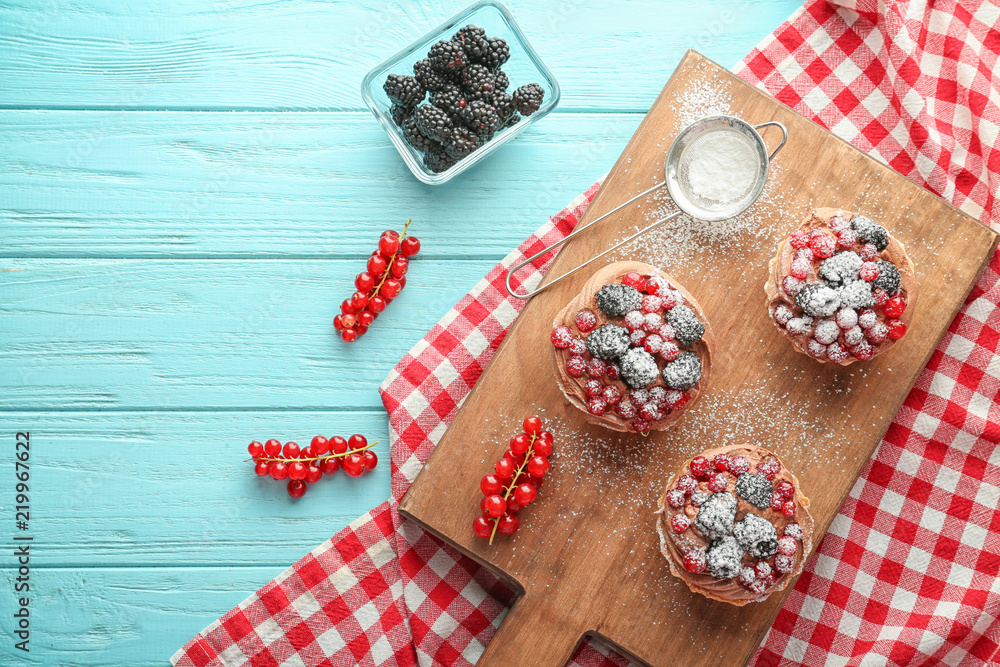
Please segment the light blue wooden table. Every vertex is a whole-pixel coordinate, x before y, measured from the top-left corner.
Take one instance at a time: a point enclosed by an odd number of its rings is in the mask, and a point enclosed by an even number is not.
[[[466,5],[464,0],[405,2],[293,0],[0,0],[0,495],[2,665],[162,665],[182,643],[299,557],[388,495],[387,428],[376,387],[391,367],[501,256],[611,166],[684,51],[691,46],[729,67],[794,10],[799,0],[603,0],[510,0],[508,5],[563,87],[562,104],[550,115],[478,168],[437,189],[416,182],[361,101],[358,84],[366,70]],[[296,439],[356,432],[379,440],[380,468],[362,479],[323,480],[300,501],[290,502],[281,483],[257,480],[243,460],[249,439]],[[407,289],[361,341],[348,347],[333,335],[330,322],[383,229],[400,227],[409,218],[425,249],[412,265]],[[13,627],[14,439],[19,430],[31,433],[31,653],[13,650]]]

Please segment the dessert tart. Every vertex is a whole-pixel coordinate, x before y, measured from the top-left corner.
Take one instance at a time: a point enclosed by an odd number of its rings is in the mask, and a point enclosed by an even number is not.
[[[797,350],[822,362],[843,365],[869,360],[887,351],[905,335],[914,310],[918,287],[913,265],[902,244],[877,223],[865,216],[839,209],[818,208],[804,220],[800,227],[780,243],[776,255],[771,261],[765,289],[769,314],[778,330],[789,339]]]
[[[700,306],[688,291],[669,275],[650,265],[637,262],[618,262],[606,266],[593,275],[578,295],[565,306],[555,318],[551,336],[559,386],[572,404],[586,413],[588,421],[616,431],[646,433],[667,428],[702,394],[709,383],[714,342],[710,326]]]
[[[802,570],[811,551],[814,522],[808,511],[809,501],[801,492],[798,480],[770,451],[754,445],[745,444],[710,449],[688,461],[672,476],[660,501],[656,526],[663,555],[667,558],[671,573],[684,581],[691,590],[710,598],[739,606],[764,600],[773,593],[784,589]]]

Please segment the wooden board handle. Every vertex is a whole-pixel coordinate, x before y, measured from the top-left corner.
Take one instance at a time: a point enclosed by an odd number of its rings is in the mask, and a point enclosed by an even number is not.
[[[565,615],[556,613],[540,603],[540,596],[527,594],[516,602],[509,612],[477,663],[477,667],[509,667],[517,665],[530,665],[534,667],[565,667],[585,632]]]

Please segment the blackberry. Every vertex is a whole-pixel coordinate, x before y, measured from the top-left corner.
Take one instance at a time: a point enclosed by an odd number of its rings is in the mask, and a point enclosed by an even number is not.
[[[795,297],[795,302],[809,317],[831,317],[841,306],[840,296],[837,291],[821,283],[810,283],[803,285]]]
[[[418,80],[412,76],[389,74],[382,88],[391,101],[405,107],[412,107],[419,103],[424,97],[425,90]]]
[[[415,116],[411,115],[404,120],[401,126],[404,138],[411,146],[422,152],[426,152],[432,149],[438,143],[423,134],[419,129],[417,125]]]
[[[480,136],[491,135],[497,131],[500,127],[500,120],[493,106],[482,100],[471,100],[465,107],[461,109],[460,118],[463,125],[464,125]]]
[[[458,86],[452,85],[447,85],[444,89],[432,93],[430,97],[431,104],[443,110],[451,117],[453,121],[460,122],[462,111],[468,102],[464,93]]]
[[[743,549],[749,552],[752,557],[759,559],[766,559],[777,554],[778,539],[775,527],[771,522],[760,516],[748,512],[741,521],[735,524],[733,535]]]
[[[512,97],[504,92],[496,92],[494,96],[493,104],[501,123],[501,127],[506,127],[512,116],[518,115],[513,106]]]
[[[640,309],[642,304],[642,296],[633,286],[615,283],[610,283],[601,287],[596,296],[596,301],[599,309],[605,314],[613,317],[624,316],[627,312]]]
[[[586,339],[587,348],[592,357],[604,360],[611,360],[616,359],[627,352],[629,348],[628,330],[624,327],[612,324],[605,324],[592,332]]]
[[[417,128],[426,136],[439,142],[443,142],[450,134],[454,126],[454,124],[446,112],[439,108],[428,104],[423,104],[417,108],[414,115]]]
[[[461,71],[461,83],[463,88],[469,93],[487,92],[493,94],[495,85],[495,77],[492,71],[481,64],[473,63]]]
[[[866,216],[857,215],[850,222],[851,227],[856,233],[860,240],[873,244],[879,252],[885,250],[888,245],[888,234],[886,229]]]
[[[701,339],[705,331],[705,326],[697,317],[693,310],[685,305],[678,305],[668,311],[667,316],[667,322],[674,328],[677,341],[682,345],[689,346]]]
[[[462,45],[465,52],[471,60],[478,60],[484,57],[488,44],[488,38],[484,29],[474,25],[469,24],[455,33],[451,40]]]
[[[401,127],[406,119],[410,116],[413,110],[412,107],[407,107],[393,103],[390,109],[390,114],[394,122]]]
[[[465,127],[459,126],[454,129],[444,144],[445,151],[452,157],[457,159],[461,159],[469,155],[481,145],[477,135]]]
[[[762,474],[743,474],[737,480],[735,490],[737,495],[760,509],[767,509],[770,505],[773,493],[772,483]]]
[[[520,114],[515,110],[508,118],[508,120],[504,123],[503,128],[511,127],[517,124],[521,119]]]
[[[744,552],[735,538],[730,535],[725,535],[711,543],[706,555],[706,561],[709,572],[714,579],[730,579],[737,576],[742,568],[742,561]]]
[[[428,59],[431,65],[436,69],[443,72],[449,72],[453,73],[458,71],[465,67],[468,63],[468,57],[460,44],[454,41],[442,40],[432,46],[428,54]]]
[[[729,492],[714,493],[702,506],[695,518],[695,526],[699,534],[708,539],[714,540],[730,534],[734,526],[738,504],[737,498]]]
[[[539,109],[544,98],[544,92],[540,85],[533,83],[522,86],[515,90],[512,96],[514,105],[518,111],[525,115],[530,115]]]
[[[510,81],[508,75],[501,69],[497,69],[494,73],[494,80],[495,78],[494,86],[495,92],[504,91],[509,87]]]
[[[872,286],[877,289],[881,289],[891,296],[899,292],[901,284],[901,274],[895,265],[888,261],[880,259],[875,262],[879,269],[879,276],[873,281]]]
[[[836,254],[829,258],[825,259],[820,263],[819,274],[827,283],[839,283],[858,279],[858,273],[864,263],[858,253],[851,251],[844,251]]]
[[[485,65],[493,71],[505,63],[510,57],[510,50],[504,38],[495,37],[486,39],[483,55],[475,59]]]
[[[427,58],[416,62],[413,66],[414,75],[417,80],[428,92],[441,90],[446,86],[452,83],[451,77],[435,69]]]
[[[655,359],[645,349],[632,347],[620,359],[620,373],[622,378],[628,386],[637,389],[647,387],[655,381],[659,372]]]
[[[667,363],[662,372],[663,378],[669,388],[685,391],[694,386],[702,378],[702,367],[700,359],[697,355],[691,352],[681,352],[675,360]]]
[[[456,160],[445,152],[443,148],[439,144],[424,154],[424,163],[432,172],[439,173],[445,171],[455,164]]]

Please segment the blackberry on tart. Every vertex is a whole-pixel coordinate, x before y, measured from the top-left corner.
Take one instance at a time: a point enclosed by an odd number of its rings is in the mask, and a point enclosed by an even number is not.
[[[620,262],[604,266],[589,279],[580,293],[562,309],[555,319],[551,336],[559,386],[572,405],[586,413],[588,421],[616,431],[642,433],[669,428],[706,389],[710,378],[714,339],[703,310],[691,294],[669,275],[650,265],[637,262]]]
[[[684,463],[668,482],[660,501],[656,526],[660,541],[661,552],[667,560],[672,574],[685,582],[692,591],[713,599],[739,606],[765,600],[770,594],[784,589],[802,570],[811,551],[814,522],[808,510],[810,501],[801,491],[797,479],[774,454],[759,446],[742,444],[707,450]]]
[[[817,208],[779,245],[776,256],[771,260],[765,290],[769,315],[779,331],[789,339],[797,350],[822,362],[846,366],[857,361],[867,361],[885,352],[906,335],[916,304],[918,288],[914,267],[902,244],[882,226],[867,216],[834,208]]]

